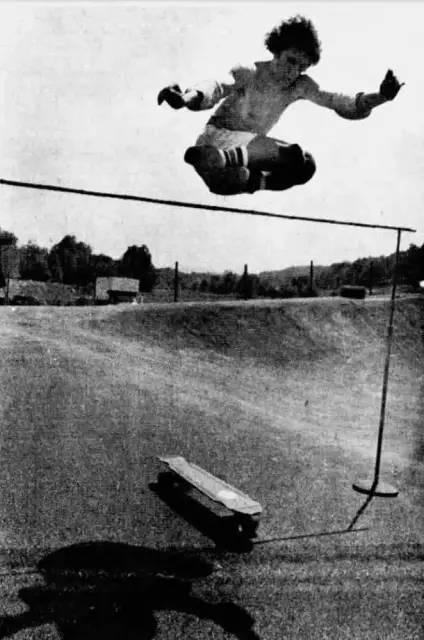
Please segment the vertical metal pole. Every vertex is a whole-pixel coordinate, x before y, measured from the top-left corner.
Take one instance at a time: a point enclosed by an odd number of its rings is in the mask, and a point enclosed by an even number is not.
[[[243,283],[244,299],[247,300],[248,298],[248,290],[247,292],[248,284],[248,266],[246,263],[244,267]]]
[[[174,282],[174,302],[178,302],[178,297],[179,281],[178,266],[178,262],[175,262]]]
[[[4,282],[4,303],[8,305],[8,288],[7,275],[5,271],[4,247],[5,245],[0,240],[0,274],[2,281],[2,286]]]
[[[310,284],[310,290],[314,289],[313,288],[314,278],[314,265],[312,260],[310,263],[310,281],[309,286]]]
[[[386,406],[388,386],[389,370],[393,331],[393,320],[394,316],[398,266],[399,260],[399,255],[401,236],[401,230],[398,228],[395,261],[392,278],[392,284],[391,303],[386,345],[386,357],[384,370],[381,407],[380,416],[377,449],[373,486],[374,490],[378,484],[379,480],[381,457]]]

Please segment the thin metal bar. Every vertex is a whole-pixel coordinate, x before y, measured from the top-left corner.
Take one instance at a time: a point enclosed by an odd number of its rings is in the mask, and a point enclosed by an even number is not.
[[[387,398],[388,384],[391,352],[393,332],[393,322],[395,309],[395,305],[398,267],[401,236],[401,231],[399,228],[397,235],[397,243],[396,248],[395,261],[392,278],[392,286],[391,299],[390,314],[387,332],[386,349],[386,355],[383,379],[382,395],[379,426],[377,448],[373,485],[372,489],[374,490],[378,484],[380,471],[381,456],[385,418],[385,414]]]
[[[404,231],[414,233],[417,231],[410,228],[338,220],[334,219],[319,218],[281,214],[277,214],[261,211],[210,205],[161,199],[125,194],[121,194],[96,191],[63,187],[53,185],[33,183],[0,179],[0,184],[33,189],[67,193],[71,193],[79,195],[152,203],[178,207],[239,214],[258,216],[273,218],[321,223],[337,225],[389,230]]]

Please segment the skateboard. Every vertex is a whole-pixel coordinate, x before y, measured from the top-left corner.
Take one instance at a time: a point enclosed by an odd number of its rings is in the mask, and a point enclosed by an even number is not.
[[[159,485],[165,488],[174,488],[185,491],[193,487],[213,501],[222,505],[234,514],[231,525],[234,533],[250,538],[255,538],[259,522],[259,514],[263,511],[260,504],[239,490],[195,464],[180,456],[159,456],[159,460],[169,467],[170,473],[158,474]]]

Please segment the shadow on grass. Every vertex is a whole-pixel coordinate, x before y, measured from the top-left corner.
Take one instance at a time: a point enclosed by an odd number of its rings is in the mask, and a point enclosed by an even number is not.
[[[205,506],[194,498],[192,495],[181,490],[162,486],[158,483],[150,483],[149,488],[171,509],[197,530],[203,535],[213,541],[218,547],[227,551],[238,553],[243,553],[250,552],[253,547],[252,541],[244,536],[237,535],[234,530],[234,520],[233,516],[220,516],[213,512],[212,509]]]
[[[154,638],[157,630],[157,624],[154,613],[158,611],[172,611],[191,615],[203,620],[210,620],[239,640],[260,640],[252,628],[255,622],[246,611],[231,602],[217,603],[206,602],[191,593],[191,581],[208,578],[214,569],[210,563],[195,557],[188,552],[162,551],[110,542],[93,542],[74,545],[58,550],[43,558],[38,564],[38,570],[45,580],[45,585],[21,589],[18,594],[30,609],[19,615],[0,618],[0,638],[5,638],[24,630],[31,629],[47,624],[55,624],[62,640],[145,640]],[[174,629],[171,637],[178,637],[178,631]]]
[[[368,528],[364,527],[355,529],[354,527],[369,505],[373,498],[371,494],[361,506],[348,526],[345,528],[337,530],[318,532],[306,534],[293,535],[282,537],[259,540],[253,544],[257,545],[265,544],[274,542],[296,540],[331,536],[368,531]]]
[[[235,535],[231,528],[232,517],[218,516],[212,511],[197,501],[189,494],[177,489],[165,488],[158,483],[152,483],[148,486],[165,503],[201,533],[213,541],[218,547],[233,552],[251,552],[255,546],[278,542],[340,535],[368,531],[367,527],[353,528],[369,505],[373,497],[369,495],[361,506],[350,523],[346,528],[336,530],[285,536],[255,540],[248,539]]]
[[[358,521],[375,497],[370,496],[363,502],[350,522],[347,526],[336,530],[326,530],[317,532],[289,535],[245,541],[232,537],[226,531],[226,521],[231,519],[218,516],[192,498],[189,494],[164,489],[153,483],[149,487],[172,509],[203,534],[213,540],[217,545],[219,554],[223,550],[235,552],[250,552],[259,547],[274,543],[281,543],[299,540],[341,536],[360,533],[369,531],[369,527],[355,527]],[[424,557],[422,544],[414,542],[407,542],[398,544],[391,543],[374,545],[367,550],[350,548],[346,550],[327,553],[323,548],[321,559],[357,559],[358,561],[387,560],[393,559],[405,561],[422,561]],[[292,547],[285,546],[284,559],[291,563],[296,562],[305,563],[316,559],[316,550],[314,546],[309,552],[303,547],[298,551]],[[220,559],[226,558],[224,553]]]

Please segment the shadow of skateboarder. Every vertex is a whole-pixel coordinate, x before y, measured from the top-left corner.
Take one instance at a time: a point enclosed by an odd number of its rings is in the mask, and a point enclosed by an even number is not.
[[[5,638],[26,629],[34,628],[47,624],[54,624],[63,640],[148,640],[154,638],[158,629],[155,612],[170,611],[188,614],[202,620],[210,620],[239,640],[260,640],[253,630],[254,620],[245,610],[230,602],[207,602],[192,593],[192,582],[210,576],[213,570],[213,565],[186,552],[163,551],[109,542],[90,542],[74,545],[55,551],[42,559],[37,566],[39,573],[44,577],[45,584],[19,590],[20,599],[28,605],[28,610],[19,615],[0,618],[0,638]],[[177,638],[178,631],[174,629],[171,634]]]

